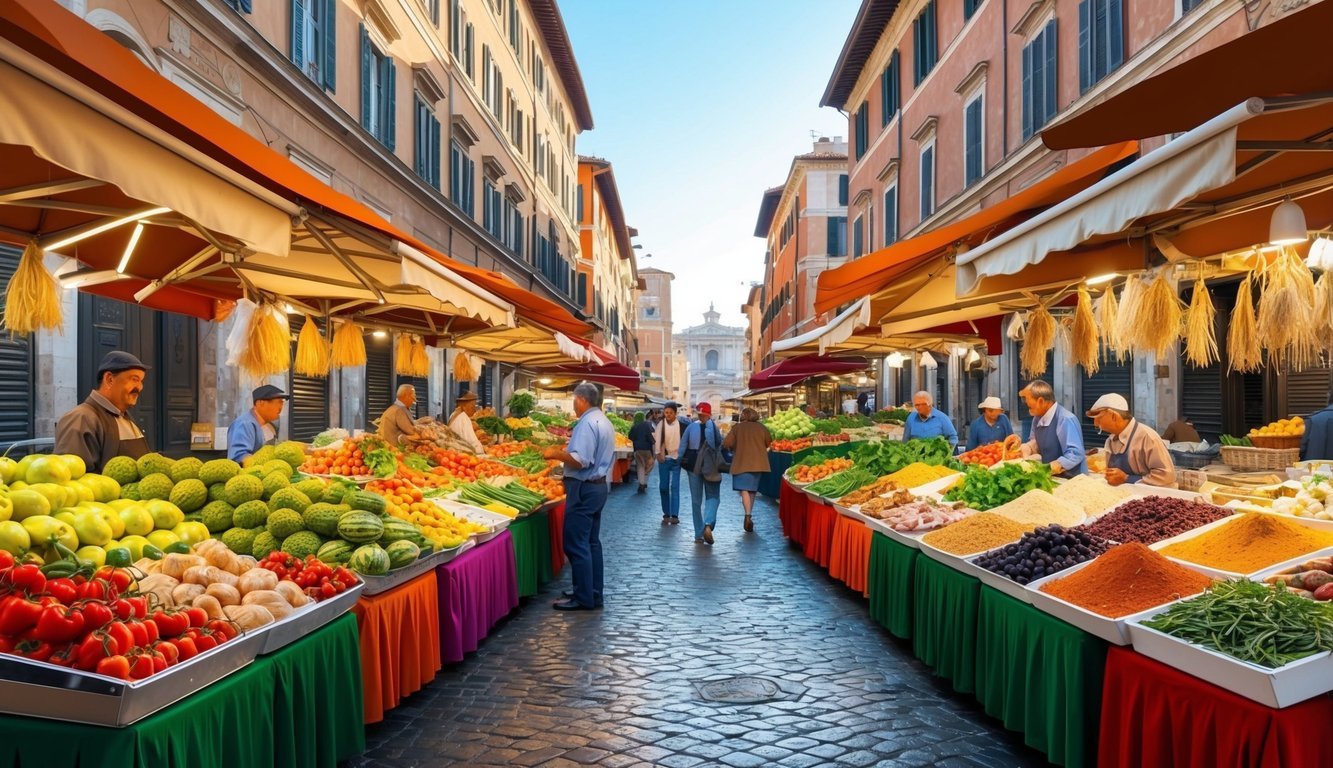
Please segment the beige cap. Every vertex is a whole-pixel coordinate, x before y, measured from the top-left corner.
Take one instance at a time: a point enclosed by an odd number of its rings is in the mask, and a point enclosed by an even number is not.
[[[1117,393],[1110,393],[1102,395],[1086,413],[1087,417],[1093,417],[1102,411],[1108,409],[1112,409],[1124,412],[1130,412],[1129,406],[1125,398],[1121,395]]]
[[[993,409],[1004,410],[1000,399],[996,396],[989,396],[982,401],[978,406],[979,410]]]

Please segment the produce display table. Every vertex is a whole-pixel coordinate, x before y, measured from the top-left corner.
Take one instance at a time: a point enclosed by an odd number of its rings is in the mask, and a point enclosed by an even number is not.
[[[1045,753],[1052,762],[1073,768],[1094,764],[1096,753],[1095,744],[1102,698],[1102,687],[1108,643],[1096,637],[985,585],[980,588],[976,634],[975,695],[987,713],[1001,721],[1006,728],[1023,733],[1025,744]]]
[[[550,537],[548,514],[543,510],[512,521],[508,528],[512,537],[519,597],[527,597],[536,595],[541,584],[550,581],[552,577]]]
[[[506,529],[498,537],[480,545],[449,562],[437,567],[440,647],[443,661],[449,663],[462,661],[466,653],[475,651],[492,627],[518,606],[518,591],[512,534]]]
[[[394,708],[406,697],[432,681],[441,668],[440,611],[436,573],[430,571],[389,591],[373,596],[362,596],[353,608],[360,634],[360,651],[365,723],[382,722],[386,711]]]
[[[924,556],[919,556],[915,560],[912,637],[914,654],[936,674],[949,680],[956,691],[966,693],[975,692],[978,606],[981,585],[978,579]]]
[[[1333,696],[1326,695],[1279,710],[1271,709],[1141,655],[1127,648],[1112,647],[1107,656],[1100,725],[1098,764],[1103,768],[1169,765],[1182,768],[1310,766],[1333,766]]]
[[[868,569],[868,588],[871,617],[895,636],[904,639],[911,639],[913,629],[914,573],[919,551],[894,541],[882,533],[874,532],[871,539]]]
[[[565,564],[565,557],[563,551],[563,526],[565,515],[565,502],[561,501],[560,503],[548,511],[548,527],[550,546],[550,569],[553,578],[561,573]]]
[[[355,619],[348,614],[273,654],[260,658],[248,666],[160,712],[122,729],[0,715],[0,767],[77,766],[84,768],[159,768],[183,765],[224,768],[255,765],[298,766],[333,766],[365,751],[360,692],[361,679]]]
[[[868,596],[868,579],[870,551],[873,532],[860,520],[837,514],[834,524],[830,549],[829,566],[830,576],[844,583],[850,588],[864,596]]]
[[[806,539],[804,545],[805,556],[825,569],[829,567],[834,525],[840,515],[830,506],[808,499],[806,509]]]
[[[808,497],[785,480],[782,480],[779,504],[779,518],[782,528],[783,535],[794,543],[804,546],[806,539],[806,525]]]
[[[785,484],[784,475],[794,461],[794,453],[785,452],[769,451],[768,455],[770,467],[770,471],[761,476],[759,486],[759,493],[772,499],[779,499],[782,489]]]

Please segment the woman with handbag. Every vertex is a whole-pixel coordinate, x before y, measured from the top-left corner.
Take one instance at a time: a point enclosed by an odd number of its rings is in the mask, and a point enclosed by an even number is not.
[[[742,410],[739,423],[733,426],[723,442],[723,449],[734,453],[730,468],[734,490],[739,492],[744,510],[744,530],[748,533],[754,530],[751,514],[754,500],[762,476],[770,471],[768,448],[772,441],[771,433],[759,420],[759,413],[753,408],[747,407]]]
[[[723,460],[721,455],[722,437],[719,429],[711,419],[711,404],[704,402],[696,406],[697,420],[689,425],[681,439],[679,453],[681,466],[688,472],[696,543],[712,544],[717,512],[720,502],[720,486]]]

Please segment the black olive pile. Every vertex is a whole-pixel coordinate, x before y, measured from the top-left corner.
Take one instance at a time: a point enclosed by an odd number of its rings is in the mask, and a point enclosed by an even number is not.
[[[1011,579],[1019,584],[1024,585],[1094,558],[1109,548],[1109,542],[1083,531],[1052,524],[1026,533],[1020,540],[977,558],[976,564],[988,570]]]

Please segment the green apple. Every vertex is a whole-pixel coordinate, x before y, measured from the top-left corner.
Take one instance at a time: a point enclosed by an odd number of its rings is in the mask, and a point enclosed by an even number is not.
[[[114,538],[112,527],[94,510],[84,510],[75,514],[75,519],[72,524],[81,545],[104,546]]]

